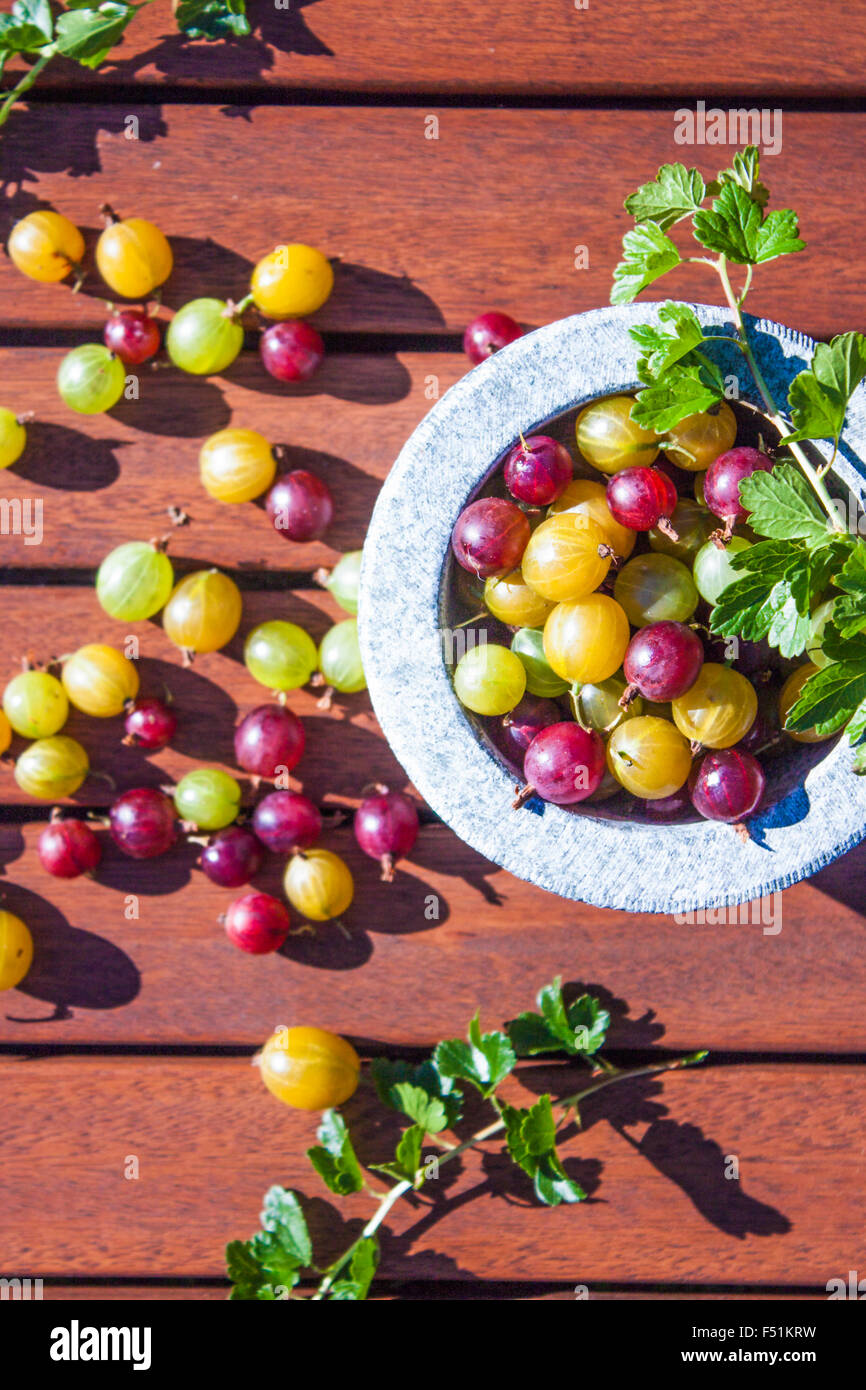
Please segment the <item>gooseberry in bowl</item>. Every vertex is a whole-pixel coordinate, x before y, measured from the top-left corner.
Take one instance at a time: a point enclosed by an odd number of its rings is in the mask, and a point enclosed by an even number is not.
[[[399,761],[432,810],[481,853],[555,893],[630,910],[673,911],[760,895],[811,870],[819,856],[851,841],[850,815],[840,810],[833,749],[782,738],[766,748],[769,702],[779,700],[778,663],[751,665],[751,650],[729,649],[713,630],[715,604],[731,583],[747,580],[748,548],[765,539],[740,511],[739,482],[772,469],[781,431],[750,394],[650,429],[641,421],[659,416],[636,408],[634,329],[655,313],[645,304],[577,316],[516,340],[443,396],[404,448],[381,492],[365,546],[358,608],[361,650],[376,716]],[[730,764],[754,772],[747,758],[757,759],[766,788],[747,818],[761,830],[747,845],[702,797],[694,770]],[[804,352],[801,339],[761,323],[757,359],[774,378],[793,379]],[[808,772],[819,775],[820,816],[807,806],[811,842],[805,849],[796,798]],[[730,333],[725,313],[697,306],[694,312],[708,337],[708,356],[726,354],[712,339]],[[841,452],[826,481],[866,492]],[[809,654],[822,652],[820,613],[809,623]],[[520,778],[527,790],[514,814],[502,803]],[[864,789],[846,775],[846,798],[866,810]],[[788,715],[806,678],[804,674],[783,694]],[[741,817],[748,798],[731,793],[731,806]],[[542,469],[532,444],[545,440]],[[574,766],[588,769],[576,788]]]

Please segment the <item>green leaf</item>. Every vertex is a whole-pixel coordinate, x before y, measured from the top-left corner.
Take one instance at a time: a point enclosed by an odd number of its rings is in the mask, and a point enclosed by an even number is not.
[[[704,341],[703,331],[694,312],[689,306],[668,301],[658,308],[658,325],[644,324],[629,329],[629,333],[642,352],[638,362],[638,374],[641,379],[650,382]]]
[[[717,368],[708,362],[692,362],[681,360],[666,371],[658,380],[640,391],[630,417],[644,427],[664,434],[689,415],[705,411],[724,398],[724,382]]]
[[[288,1255],[292,1257],[298,1265],[305,1266],[310,1264],[312,1259],[312,1245],[306,1221],[297,1196],[293,1191],[274,1185],[266,1192],[260,1220],[263,1230],[278,1237]]]
[[[866,774],[866,744],[862,743],[855,749],[852,765],[852,770],[858,775],[862,775]]]
[[[308,1159],[331,1191],[343,1196],[362,1190],[364,1183],[362,1172],[353,1147],[347,1126],[343,1118],[337,1111],[331,1109],[324,1112],[317,1134],[322,1146],[315,1146],[306,1151]]]
[[[56,23],[56,46],[59,53],[90,69],[97,68],[122,37],[126,26],[135,15],[138,7],[107,0],[97,8],[77,8],[61,12]]]
[[[795,465],[783,462],[777,463],[772,472],[757,471],[740,483],[739,497],[750,513],[749,524],[758,534],[777,539],[802,539],[811,545],[825,544],[831,535],[827,517],[823,513],[807,481]]]
[[[523,1056],[555,1051],[565,1051],[571,1055],[594,1053],[603,1044],[609,1021],[609,1014],[602,1009],[597,999],[584,994],[566,1008],[561,991],[561,977],[557,977],[552,984],[540,989],[537,999],[541,1011],[540,1015],[527,1012],[507,1024],[508,1035],[517,1054]]]
[[[53,18],[49,0],[14,0],[12,7],[12,14],[20,23],[32,25],[43,33],[46,39],[50,40],[53,36]]]
[[[450,1077],[457,1080],[465,1080],[476,1086],[484,1097],[489,1096],[514,1067],[516,1060],[515,1053],[505,1033],[498,1032],[482,1035],[477,1013],[468,1028],[468,1043],[457,1040],[442,1041],[435,1049],[434,1060],[437,1069],[443,1077]]]
[[[422,1090],[430,1102],[441,1102],[446,1122],[439,1129],[453,1127],[461,1117],[463,1096],[451,1078],[441,1075],[431,1059],[417,1065],[404,1061],[379,1058],[372,1061],[371,1074],[379,1096],[383,1103],[419,1122],[421,1101],[413,1092]],[[413,1108],[410,1112],[405,1107],[407,1096]],[[397,1089],[404,1085],[412,1088],[407,1093]],[[428,1133],[439,1132],[427,1125]],[[431,1108],[431,1118],[435,1118],[437,1111]]]
[[[247,35],[252,31],[246,16],[245,0],[181,0],[174,14],[178,28],[189,37],[216,40]]]
[[[226,1245],[226,1265],[228,1277],[234,1284],[253,1289],[263,1281],[260,1263],[251,1250],[248,1242],[236,1240]]]
[[[300,1269],[312,1262],[312,1249],[307,1225],[296,1194],[275,1185],[266,1194],[260,1219],[263,1228],[247,1242],[233,1241],[226,1248],[227,1273],[234,1286],[229,1296],[234,1300],[257,1300],[274,1301],[298,1282]]]
[[[415,1181],[421,1161],[421,1153],[425,1132],[420,1126],[414,1125],[402,1132],[395,1150],[395,1160],[380,1164],[371,1165],[374,1171],[381,1172],[400,1181],[407,1179]]]
[[[855,331],[834,337],[829,344],[819,343],[815,349],[810,368],[798,374],[789,388],[789,407],[794,430],[783,442],[805,439],[831,439],[836,447],[844,425],[847,408],[853,392],[866,376],[866,336]]]
[[[360,1301],[366,1299],[370,1286],[375,1275],[379,1260],[379,1248],[377,1238],[374,1234],[363,1239],[355,1249],[349,1267],[349,1277],[335,1281],[328,1293],[328,1299],[336,1301]]]
[[[45,33],[41,27],[33,23],[20,20],[8,15],[0,15],[0,49],[6,54],[18,52],[36,53],[50,41],[50,35]]]
[[[631,302],[642,290],[680,263],[681,258],[676,246],[654,222],[644,222],[626,233],[623,239],[623,261],[614,269],[614,282],[611,294],[611,304],[621,304]]]
[[[533,1181],[536,1196],[543,1204],[554,1206],[563,1201],[574,1202],[582,1200],[586,1194],[580,1186],[567,1178],[555,1148],[555,1126],[550,1095],[543,1095],[530,1109],[520,1109],[506,1105],[502,1107],[506,1130],[506,1144],[513,1160]]]
[[[706,195],[704,180],[697,169],[688,169],[681,163],[662,165],[653,181],[643,185],[626,199],[624,206],[638,223],[652,222],[664,231],[682,218],[696,211],[701,205]]]
[[[834,583],[845,592],[834,601],[833,612],[833,624],[843,637],[850,637],[866,628],[866,546],[861,542],[852,542],[849,554],[844,564],[834,576]]]
[[[798,700],[789,712],[785,724],[786,729],[796,731],[814,728],[819,734],[833,733],[852,717],[866,698],[866,654],[862,659],[856,662],[840,661],[814,672],[804,684]]]
[[[586,1193],[578,1183],[568,1178],[555,1150],[540,1158],[534,1177],[534,1187],[536,1195],[543,1204],[550,1206],[556,1206],[563,1202],[575,1203],[586,1199]]]
[[[762,207],[739,182],[728,181],[723,184],[711,210],[701,209],[695,213],[693,223],[696,237],[704,247],[721,253],[735,263],[757,265],[779,256],[804,249],[804,243],[799,239],[796,213],[790,210],[777,210],[764,217]]]
[[[852,716],[847,729],[849,741],[852,746],[861,743],[866,735],[866,699],[857,706]],[[866,756],[866,748],[860,748],[858,752],[858,762]],[[855,771],[861,772],[866,771],[866,761],[863,766],[855,765]]]
[[[404,1082],[396,1084],[395,1089],[400,1099],[400,1110],[422,1128],[424,1132],[434,1134],[443,1130],[449,1125],[444,1103],[441,1099],[430,1097],[424,1089]]]
[[[763,209],[769,198],[769,190],[759,179],[759,152],[757,147],[750,145],[734,154],[732,167],[719,173],[717,180],[708,191],[716,193],[727,183],[736,183]]]
[[[545,1094],[528,1111],[521,1127],[522,1139],[528,1154],[534,1157],[539,1157],[549,1152],[555,1145],[556,1130],[552,1112],[551,1096]]]
[[[811,633],[811,609],[814,602],[824,592],[832,572],[844,559],[848,542],[832,538],[829,544],[811,552],[803,541],[782,542],[777,540],[761,541],[731,559],[733,568],[747,571],[723,590],[711,616],[711,630],[723,636],[739,635],[752,642],[765,638],[787,658],[799,655],[806,649]]]

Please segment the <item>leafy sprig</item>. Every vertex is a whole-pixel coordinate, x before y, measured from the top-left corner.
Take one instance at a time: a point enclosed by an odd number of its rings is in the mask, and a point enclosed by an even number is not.
[[[344,1116],[333,1110],[324,1112],[317,1132],[318,1142],[306,1155],[329,1191],[340,1197],[364,1192],[375,1204],[374,1213],[351,1244],[323,1269],[316,1264],[312,1240],[298,1193],[275,1185],[265,1194],[260,1229],[247,1241],[232,1241],[225,1250],[232,1299],[272,1301],[310,1297],[316,1300],[360,1301],[367,1297],[379,1260],[378,1232],[396,1202],[438,1177],[439,1169],[496,1136],[504,1136],[506,1153],[531,1182],[537,1200],[547,1206],[579,1203],[587,1195],[565,1170],[557,1146],[563,1128],[579,1117],[579,1107],[587,1096],[618,1081],[677,1069],[700,1062],[708,1055],[704,1051],[653,1065],[622,1070],[599,1056],[611,1020],[597,999],[586,994],[566,1004],[559,977],[537,994],[539,1013],[525,1012],[499,1030],[482,1034],[478,1014],[469,1023],[466,1039],[446,1039],[421,1064],[377,1058],[370,1066],[371,1080],[381,1103],[412,1122],[401,1131],[390,1159],[361,1165]],[[530,1107],[517,1107],[497,1094],[522,1057],[561,1052],[589,1068],[589,1083],[558,1101],[543,1093]],[[459,1133],[467,1085],[494,1110],[492,1122],[462,1139]],[[392,1180],[386,1188],[373,1187],[367,1173]],[[298,1287],[302,1280],[316,1282],[304,1292]]]
[[[816,346],[811,363],[792,380],[784,409],[778,407],[759,368],[741,310],[756,268],[769,260],[804,250],[796,213],[787,208],[767,212],[770,192],[761,181],[758,149],[749,145],[712,181],[680,164],[668,164],[624,202],[638,224],[624,236],[624,259],[614,272],[612,303],[626,303],[670,270],[688,261],[706,264],[717,272],[735,324],[731,333],[706,335],[690,306],[667,302],[658,307],[656,321],[629,330],[638,350],[637,374],[642,386],[631,414],[635,422],[664,436],[689,414],[709,409],[724,398],[725,380],[712,358],[717,339],[742,352],[769,415],[791,457],[782,456],[772,472],[757,472],[740,485],[740,498],[748,510],[750,528],[764,539],[730,559],[739,577],[725,588],[711,615],[711,630],[722,636],[767,641],[787,658],[803,655],[811,641],[814,608],[821,598],[833,600],[820,643],[827,665],[808,676],[785,724],[793,732],[811,729],[826,735],[847,725],[850,742],[861,745],[854,769],[866,773],[866,614],[866,547],[861,537],[847,533],[840,507],[829,494],[824,478],[835,460],[852,395],[866,378],[866,335],[851,331]],[[697,246],[716,255],[686,256],[667,233],[688,217]],[[806,440],[830,442],[830,459],[818,465],[799,446]],[[730,264],[747,268],[739,295],[731,284]]]
[[[122,39],[128,25],[150,0],[141,0],[137,5],[124,0],[66,0],[66,7],[52,6],[49,0],[14,0],[11,15],[0,15],[0,77],[11,55],[23,55],[33,59],[33,64],[6,96],[0,105],[0,125],[4,124],[15,104],[25,96],[49,62],[57,57],[70,59],[89,69],[98,68]],[[250,26],[245,14],[245,0],[181,0],[173,6],[178,29],[188,37],[214,40],[250,34]]]

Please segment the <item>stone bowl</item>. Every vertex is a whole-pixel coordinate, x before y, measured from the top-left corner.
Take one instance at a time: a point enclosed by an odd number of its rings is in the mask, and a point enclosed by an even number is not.
[[[450,534],[460,512],[485,486],[521,433],[548,431],[573,444],[573,417],[591,399],[637,389],[630,327],[656,317],[652,303],[598,309],[551,324],[523,337],[469,372],[436,403],[403,448],[379,496],[364,548],[359,615],[361,649],[373,707],[391,749],[430,808],[474,849],[519,877],[566,898],[618,909],[675,913],[727,906],[762,897],[804,878],[848,850],[866,834],[866,778],[854,775],[846,741],[803,746],[767,764],[767,807],[749,820],[750,837],[742,840],[729,825],[698,819],[663,826],[635,819],[634,806],[584,803],[568,809],[534,799],[517,811],[511,805],[519,773],[491,739],[490,724],[462,708],[452,691],[450,655],[457,621]],[[814,344],[809,338],[772,322],[746,318],[759,364],[775,399],[784,405],[790,380],[809,363]],[[860,389],[852,400],[843,441],[829,483],[862,514],[866,502],[866,391]],[[740,419],[763,408],[741,354],[715,342],[712,357],[738,383]],[[734,326],[723,308],[693,305],[704,329],[731,334]],[[777,437],[765,421],[764,438]]]

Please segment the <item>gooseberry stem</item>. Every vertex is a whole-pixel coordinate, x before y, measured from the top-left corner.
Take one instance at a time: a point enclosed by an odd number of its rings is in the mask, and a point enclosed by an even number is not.
[[[43,53],[7,95],[0,106],[0,127],[5,123],[13,107],[21,98],[23,94],[33,86],[40,74],[55,55],[56,51],[52,46],[50,50]]]
[[[745,325],[741,306],[749,287],[751,277],[747,277],[746,285],[739,300],[734,293],[729,276],[725,255],[721,255],[717,262],[711,262],[719,274],[726,300],[734,316],[739,337],[739,344],[766,407],[770,420],[783,436],[789,432],[789,426],[780,414],[755,357]],[[792,442],[787,446],[796,459],[827,514],[832,529],[838,532],[844,531],[844,526],[835,509],[832,500],[821,475],[813,466],[797,442]]]
[[[373,1235],[399,1200],[423,1181],[423,1169],[419,1169],[411,1178],[402,1179],[384,1193],[375,1195],[379,1203],[377,1210],[354,1241],[326,1269],[312,1300],[317,1301],[324,1299],[341,1270],[345,1267],[363,1241]],[[606,1073],[602,1078],[557,1102],[557,1106],[564,1108],[562,1124],[583,1100],[614,1083],[683,1068],[700,1063],[707,1057],[707,1051],[700,1051],[659,1063],[619,1070],[600,1058],[591,1059]],[[494,1094],[486,1097],[497,1111],[498,1118],[455,1146],[450,1147],[437,1158],[438,1168],[506,1129],[499,1101]]]

